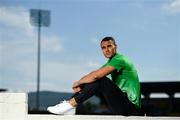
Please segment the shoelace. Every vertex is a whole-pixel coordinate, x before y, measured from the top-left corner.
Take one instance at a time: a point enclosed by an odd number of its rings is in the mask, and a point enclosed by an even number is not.
[[[65,100],[61,101],[59,102],[61,103],[67,103],[67,101]]]
[[[65,100],[61,101],[60,102],[60,103],[55,106],[58,106],[63,103],[67,103],[67,101]]]

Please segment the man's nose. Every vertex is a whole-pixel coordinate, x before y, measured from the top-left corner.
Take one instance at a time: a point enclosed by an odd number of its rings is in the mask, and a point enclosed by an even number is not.
[[[109,50],[107,47],[105,51],[108,52]]]

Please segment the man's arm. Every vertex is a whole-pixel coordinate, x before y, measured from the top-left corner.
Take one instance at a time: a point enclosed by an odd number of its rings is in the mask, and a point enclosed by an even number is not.
[[[115,68],[111,66],[107,66],[105,67],[104,67],[92,72],[87,75],[83,77],[78,81],[73,84],[73,88],[75,88],[81,85],[86,83],[90,83],[95,81],[103,77],[104,77],[109,74],[115,70]]]

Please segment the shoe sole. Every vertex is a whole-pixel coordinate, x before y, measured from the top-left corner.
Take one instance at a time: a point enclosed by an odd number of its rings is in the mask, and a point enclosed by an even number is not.
[[[75,108],[72,109],[65,112],[64,111],[64,115],[75,115]]]
[[[63,113],[58,113],[48,110],[47,111],[53,114],[58,115],[75,115],[75,108],[73,109],[71,109]]]

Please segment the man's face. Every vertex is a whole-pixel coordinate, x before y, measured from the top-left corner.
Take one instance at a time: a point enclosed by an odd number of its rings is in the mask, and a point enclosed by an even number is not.
[[[101,48],[103,53],[106,58],[110,58],[114,56],[116,53],[116,45],[112,42],[114,41],[111,40],[107,41],[103,41],[101,44]]]

